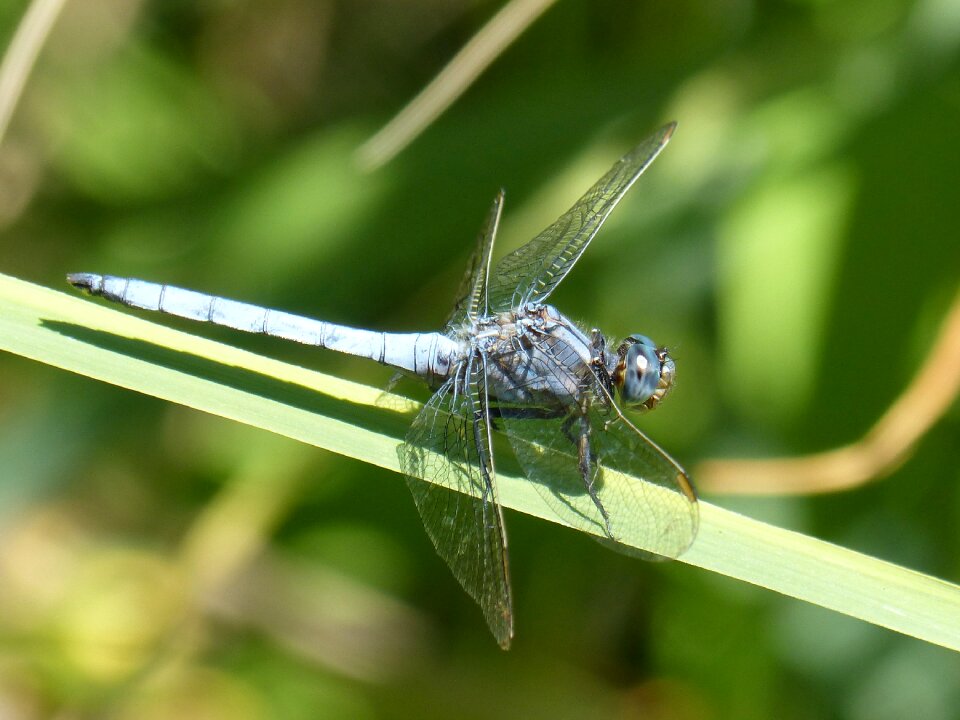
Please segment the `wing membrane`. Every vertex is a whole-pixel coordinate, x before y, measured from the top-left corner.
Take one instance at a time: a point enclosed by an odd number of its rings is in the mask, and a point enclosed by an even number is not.
[[[416,417],[400,450],[400,462],[427,532],[435,547],[466,591],[478,602],[493,633],[502,647],[508,647],[514,634],[505,531],[497,492],[491,443],[483,355],[477,354],[471,358],[463,372],[443,385]],[[422,477],[434,478],[434,482],[425,482]]]
[[[501,312],[527,304],[544,302],[577,261],[610,213],[637,179],[653,161],[669,140],[675,128],[675,122],[662,127],[621,159],[561,217],[528,243],[502,259],[496,266],[489,293],[491,307]]]

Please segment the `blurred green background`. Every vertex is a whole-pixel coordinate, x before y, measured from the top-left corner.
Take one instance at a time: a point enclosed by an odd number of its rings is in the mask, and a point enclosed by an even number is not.
[[[355,153],[503,4],[478,0],[106,0],[68,3],[39,59],[0,152],[0,271],[60,289],[67,271],[95,271],[164,281],[355,325],[394,330],[433,329],[442,323],[493,193],[508,190],[499,251],[515,248],[555,218],[619,156],[666,119],[681,123],[670,146],[622,204],[554,299],[571,316],[620,336],[640,330],[674,349],[679,377],[677,391],[641,425],[684,464],[722,456],[779,456],[819,450],[857,439],[905,386],[929,348],[957,285],[960,251],[960,6],[953,0],[680,1],[558,0],[444,116],[393,161],[369,174],[358,170]],[[259,718],[960,718],[960,658],[948,651],[678,563],[648,564],[625,558],[558,526],[508,512],[518,634],[513,651],[500,652],[476,608],[434,554],[401,477],[222,420],[10,356],[0,358],[0,718]],[[960,417],[955,406],[892,476],[860,490],[813,498],[710,501],[956,582],[960,577]],[[185,329],[370,384],[384,385],[390,373],[378,365],[170,320]],[[0,37],[7,46],[27,3],[0,4]]]

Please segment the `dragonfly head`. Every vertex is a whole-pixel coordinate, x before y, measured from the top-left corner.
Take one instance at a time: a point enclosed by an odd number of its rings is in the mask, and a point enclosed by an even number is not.
[[[621,400],[626,407],[633,409],[654,409],[671,389],[675,378],[675,365],[666,348],[658,348],[650,338],[642,335],[631,335],[622,342],[617,351],[617,363],[612,373],[613,384],[617,387]]]

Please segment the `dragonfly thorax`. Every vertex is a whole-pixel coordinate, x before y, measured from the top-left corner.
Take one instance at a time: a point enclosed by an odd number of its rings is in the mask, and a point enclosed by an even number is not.
[[[581,329],[551,305],[530,305],[493,315],[480,317],[470,327],[468,342],[474,351],[482,355],[487,377],[487,392],[502,402],[525,404],[554,408],[575,404],[584,388],[592,387],[595,380],[592,368],[595,355],[591,341]]]
[[[666,348],[656,346],[651,339],[643,335],[631,335],[622,342],[612,359],[612,367],[609,371],[612,382],[619,392],[621,400],[625,406],[634,409],[652,409],[658,405],[672,388],[675,377],[675,363]]]

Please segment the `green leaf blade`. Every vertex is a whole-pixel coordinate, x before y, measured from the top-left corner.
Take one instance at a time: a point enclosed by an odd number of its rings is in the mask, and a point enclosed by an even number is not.
[[[397,449],[417,404],[392,395],[386,404],[379,390],[271,359],[159,325],[80,298],[0,275],[0,349],[69,371],[254,426],[388,469],[399,472]],[[960,650],[960,586],[797,533],[759,522],[701,501],[699,535],[680,560],[954,650]],[[558,523],[550,508],[522,476],[499,473],[500,498],[503,506]]]

